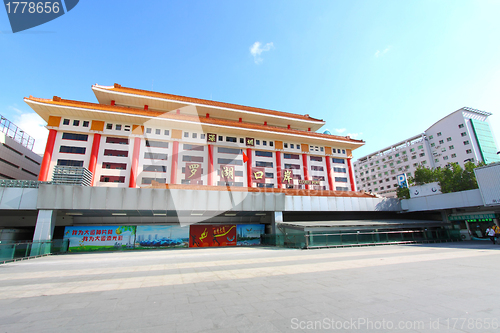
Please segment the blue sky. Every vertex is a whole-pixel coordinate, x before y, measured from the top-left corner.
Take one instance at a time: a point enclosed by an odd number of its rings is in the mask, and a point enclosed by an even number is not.
[[[51,98],[54,94],[63,98],[96,102],[90,87],[93,83],[111,86],[114,82],[131,87],[309,115],[326,120],[325,130],[366,140],[366,145],[353,153],[358,158],[423,131],[439,119],[463,106],[467,106],[491,112],[490,123],[497,138],[500,127],[500,19],[500,1],[427,1],[421,0],[369,1],[176,1],[86,0],[80,2],[72,11],[53,21],[20,33],[12,34],[5,9],[0,11],[0,113],[37,138],[37,152],[43,152],[46,133],[43,122],[23,101],[24,96]]]

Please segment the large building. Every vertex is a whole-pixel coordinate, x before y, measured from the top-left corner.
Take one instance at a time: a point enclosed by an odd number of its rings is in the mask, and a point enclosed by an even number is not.
[[[1,115],[0,122],[0,179],[15,180],[35,180],[38,178],[40,167],[42,160],[41,156],[32,151],[33,150],[35,139]]]
[[[497,154],[497,148],[487,118],[491,113],[475,109],[464,107],[448,115],[435,123],[421,134],[414,136],[361,158],[353,163],[355,173],[357,189],[376,193],[387,196],[395,196],[397,186],[396,175],[405,173],[409,176],[413,176],[416,169],[419,165],[432,168],[444,167],[452,163],[457,163],[462,166],[469,161],[476,163],[483,162],[487,164],[500,161],[500,157]]]
[[[257,108],[128,88],[116,84],[112,86],[91,86],[99,103],[91,103],[67,100],[56,97],[49,99],[31,97],[24,99],[47,123],[49,135],[39,177],[40,181],[52,181],[56,167],[73,166],[87,168],[93,176],[92,186],[125,187],[149,187],[164,184],[175,184],[205,186],[264,187],[268,188],[334,191],[354,191],[354,176],[351,164],[352,151],[365,143],[360,140],[317,132],[326,122],[306,115],[300,115]]]

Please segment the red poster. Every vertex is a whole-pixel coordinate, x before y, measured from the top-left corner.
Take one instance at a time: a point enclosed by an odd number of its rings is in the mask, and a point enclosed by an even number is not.
[[[236,246],[237,242],[236,237],[236,225],[190,225],[190,232],[189,247],[207,247],[230,246]]]
[[[202,168],[201,163],[186,163],[185,174],[185,179],[194,180],[198,180],[201,178],[202,172]]]
[[[254,167],[253,169],[252,167],[252,178],[253,182],[258,183],[265,183],[265,168],[258,167]]]

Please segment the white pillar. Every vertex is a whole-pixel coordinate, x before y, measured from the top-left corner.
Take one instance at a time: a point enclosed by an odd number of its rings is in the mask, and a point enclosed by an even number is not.
[[[41,244],[37,242],[52,241],[54,231],[57,212],[52,210],[39,210],[33,240],[34,244],[32,246],[31,253],[30,255],[32,256],[50,253],[50,243],[45,244]]]
[[[274,212],[274,215],[272,221],[272,233],[275,234],[276,234],[276,223],[282,223],[283,221],[283,212],[279,211],[281,212]]]

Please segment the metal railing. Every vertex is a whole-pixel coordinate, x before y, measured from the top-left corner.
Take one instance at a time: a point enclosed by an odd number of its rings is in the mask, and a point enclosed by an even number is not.
[[[353,232],[322,234],[312,234],[272,235],[263,235],[261,241],[263,245],[294,248],[309,249],[315,248],[336,247],[356,246],[379,245],[415,243],[449,242],[450,241],[461,241],[460,231],[451,229],[438,229],[434,230],[407,230],[378,232],[374,231],[366,232]]]
[[[0,115],[0,131],[4,133],[7,136],[11,138],[30,150],[33,150],[35,139],[33,138],[21,129],[4,117]]]
[[[41,184],[54,184],[51,182],[45,182],[34,180],[12,180],[0,179],[0,187],[4,187],[23,188],[39,188],[40,183]]]
[[[68,251],[69,240],[65,239],[66,240],[59,240],[36,242],[22,242],[0,243],[0,264],[12,261],[34,258],[51,254],[67,253]]]

